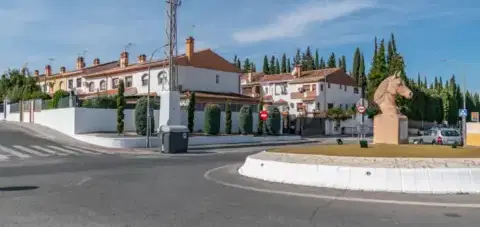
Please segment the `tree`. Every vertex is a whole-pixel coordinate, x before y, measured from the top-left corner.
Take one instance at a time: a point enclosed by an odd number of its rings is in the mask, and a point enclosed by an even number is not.
[[[314,65],[315,65],[314,69],[317,69],[315,70],[319,69],[320,65],[320,61],[319,57],[318,48],[315,52],[315,60]]]
[[[124,131],[124,120],[125,116],[124,111],[126,103],[125,97],[124,95],[125,89],[124,82],[123,80],[119,80],[118,90],[117,101],[117,134],[122,134]],[[155,127],[151,125],[150,125],[150,127]]]
[[[293,72],[292,71],[292,67],[291,69],[292,65],[289,57],[287,60],[287,73]]]
[[[361,90],[362,98],[365,98],[365,94],[367,85],[367,80],[365,72],[365,63],[363,54],[360,55],[360,60],[358,72],[359,78],[359,85],[361,88]]]
[[[260,99],[260,101],[258,105],[258,124],[257,133],[260,135],[262,135],[264,131],[264,122],[260,117],[260,111],[264,110],[263,109],[264,101],[262,96]]]
[[[136,131],[138,135],[146,136],[147,132],[147,110],[148,112],[147,105],[147,97],[143,97],[139,99],[138,98],[137,103],[135,109],[135,121]],[[150,125],[152,126],[156,125],[154,123],[154,116],[151,116],[149,120],[150,120]],[[155,127],[150,127],[151,133],[153,133]]]
[[[327,68],[336,68],[336,58],[334,53],[332,52],[328,60],[327,64]]]
[[[302,59],[301,56],[301,52],[299,48],[298,48],[296,52],[296,54],[293,60],[293,64],[296,65],[300,64]]]
[[[343,68],[344,72],[347,72],[347,69],[346,58],[343,54],[341,60],[342,58],[342,64],[341,68]]]
[[[315,68],[315,64],[311,51],[310,47],[308,46],[303,57],[303,61],[302,63],[304,70],[313,70]]]
[[[188,112],[188,128],[191,133],[195,132],[194,131],[195,110],[196,104],[196,97],[195,92],[191,92],[190,95],[189,99]]]
[[[326,68],[326,64],[323,58],[324,57],[321,57],[319,65],[319,69],[325,69]]]
[[[220,131],[221,113],[220,107],[218,105],[214,104],[208,104],[205,106],[204,113],[205,113],[204,120],[204,132],[209,135],[218,135]]]
[[[278,58],[276,59],[275,68],[275,74],[280,74],[281,73],[280,64]]]
[[[247,57],[244,62],[244,67],[243,72],[246,73],[250,72],[250,65],[251,67],[250,61]]]
[[[248,105],[243,105],[240,110],[238,116],[238,121],[239,129],[240,133],[244,135],[251,134],[253,131],[253,119],[251,107]]]
[[[281,70],[280,68],[281,73],[287,73],[287,60],[285,52],[282,56],[281,65]]]
[[[231,134],[232,132],[232,116],[231,107],[231,103],[229,101],[226,103],[225,114],[225,133],[227,134]]]
[[[269,74],[274,74],[276,73],[275,60],[275,56],[272,55],[270,61],[269,67],[270,71],[269,69]]]
[[[380,45],[377,52],[374,55],[374,57],[371,69],[368,78],[368,96],[370,100],[373,100],[373,96],[375,91],[378,86],[387,76],[387,70],[385,57],[385,53],[384,40],[381,40]]]
[[[263,65],[263,70],[262,70],[264,74],[269,74],[270,71],[268,59],[267,55],[264,56]]]
[[[361,61],[360,49],[357,47],[354,54],[353,60],[352,71],[352,75],[351,75],[354,79],[358,85],[361,85],[360,76],[360,70],[359,72],[360,66],[360,59]]]

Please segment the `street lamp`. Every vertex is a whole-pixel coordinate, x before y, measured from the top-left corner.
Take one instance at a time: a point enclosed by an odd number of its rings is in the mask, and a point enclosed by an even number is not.
[[[467,88],[466,83],[466,73],[462,73],[464,86],[463,93],[463,109],[466,109],[466,92]],[[462,116],[462,128],[463,140],[463,144],[466,144],[466,116]],[[447,59],[441,61],[448,63],[450,63],[448,62],[455,64],[468,67],[471,64],[455,61],[457,60],[445,60]]]
[[[148,75],[147,94],[147,131],[146,144],[146,148],[150,148],[150,143],[151,125],[150,117],[151,119],[150,104],[150,90],[151,86],[150,83],[151,67],[151,63],[155,54],[160,50],[169,45],[167,44],[154,50],[151,55],[149,59],[148,66]]]

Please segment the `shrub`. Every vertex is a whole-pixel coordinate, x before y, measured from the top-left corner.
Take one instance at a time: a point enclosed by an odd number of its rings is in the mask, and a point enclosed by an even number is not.
[[[220,130],[221,115],[221,111],[219,106],[215,104],[208,104],[205,106],[204,113],[205,113],[204,120],[204,132],[209,135],[218,135]]]
[[[245,105],[243,106],[242,106],[238,115],[238,120],[239,130],[243,135],[250,134],[253,132],[253,119],[251,107],[249,105]]]
[[[226,104],[225,115],[225,133],[227,134],[231,134],[232,132],[232,119],[231,105],[228,101]]]
[[[63,90],[59,90],[55,92],[52,97],[51,108],[58,108],[58,104],[60,100],[61,99],[69,96],[69,92]]]
[[[345,113],[341,108],[336,107],[334,108],[328,109],[327,113],[327,117],[333,120],[339,121],[344,120],[346,120],[348,117]]]
[[[119,83],[117,99],[117,134],[120,134],[124,132],[124,118],[125,116],[124,111],[126,102],[125,100],[124,93],[125,89],[123,80],[120,80]]]
[[[36,91],[31,94],[30,95],[29,99],[39,99],[46,100],[51,99],[51,96],[48,94],[44,92],[38,91]]]
[[[279,134],[281,126],[281,114],[279,110],[276,106],[269,106],[268,109],[268,118],[266,122],[266,123],[269,133],[275,135]]]
[[[135,120],[136,132],[138,135],[142,135],[142,136],[147,134],[147,97],[143,97],[139,99],[138,100],[135,109]],[[153,113],[150,119],[150,123],[151,127],[150,128],[150,132],[153,133],[154,131],[154,118]]]
[[[261,118],[260,116],[260,112],[263,111],[264,101],[263,103],[263,98],[264,97],[260,98],[260,101],[258,105],[258,120],[257,133],[260,135],[262,135],[264,131],[264,122]]]
[[[366,140],[360,140],[360,147],[363,148],[368,148],[368,141]]]
[[[195,109],[196,103],[195,92],[192,92],[189,98],[188,113],[188,128],[190,132],[193,132],[194,128],[194,123]]]

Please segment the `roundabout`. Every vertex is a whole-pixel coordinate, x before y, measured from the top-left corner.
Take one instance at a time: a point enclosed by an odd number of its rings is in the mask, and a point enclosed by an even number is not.
[[[307,186],[352,190],[380,192],[396,192],[420,194],[480,194],[480,150],[476,148],[453,148],[445,146],[415,145],[374,145],[367,148],[362,148],[358,145],[317,145],[291,148],[285,148],[275,149],[248,156],[244,164],[238,169],[238,173],[244,176],[271,182]]]

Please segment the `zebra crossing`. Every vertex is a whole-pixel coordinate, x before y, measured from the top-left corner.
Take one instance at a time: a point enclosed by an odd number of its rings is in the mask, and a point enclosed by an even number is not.
[[[85,155],[92,156],[99,155],[112,154],[114,153],[109,151],[103,150],[98,150],[90,148],[72,146],[64,145],[42,145],[44,146],[36,145],[8,145],[8,146],[0,144],[0,161],[4,160],[8,160],[13,158],[18,159],[24,159],[36,157],[48,157],[63,156],[61,157],[70,156],[80,156]]]

